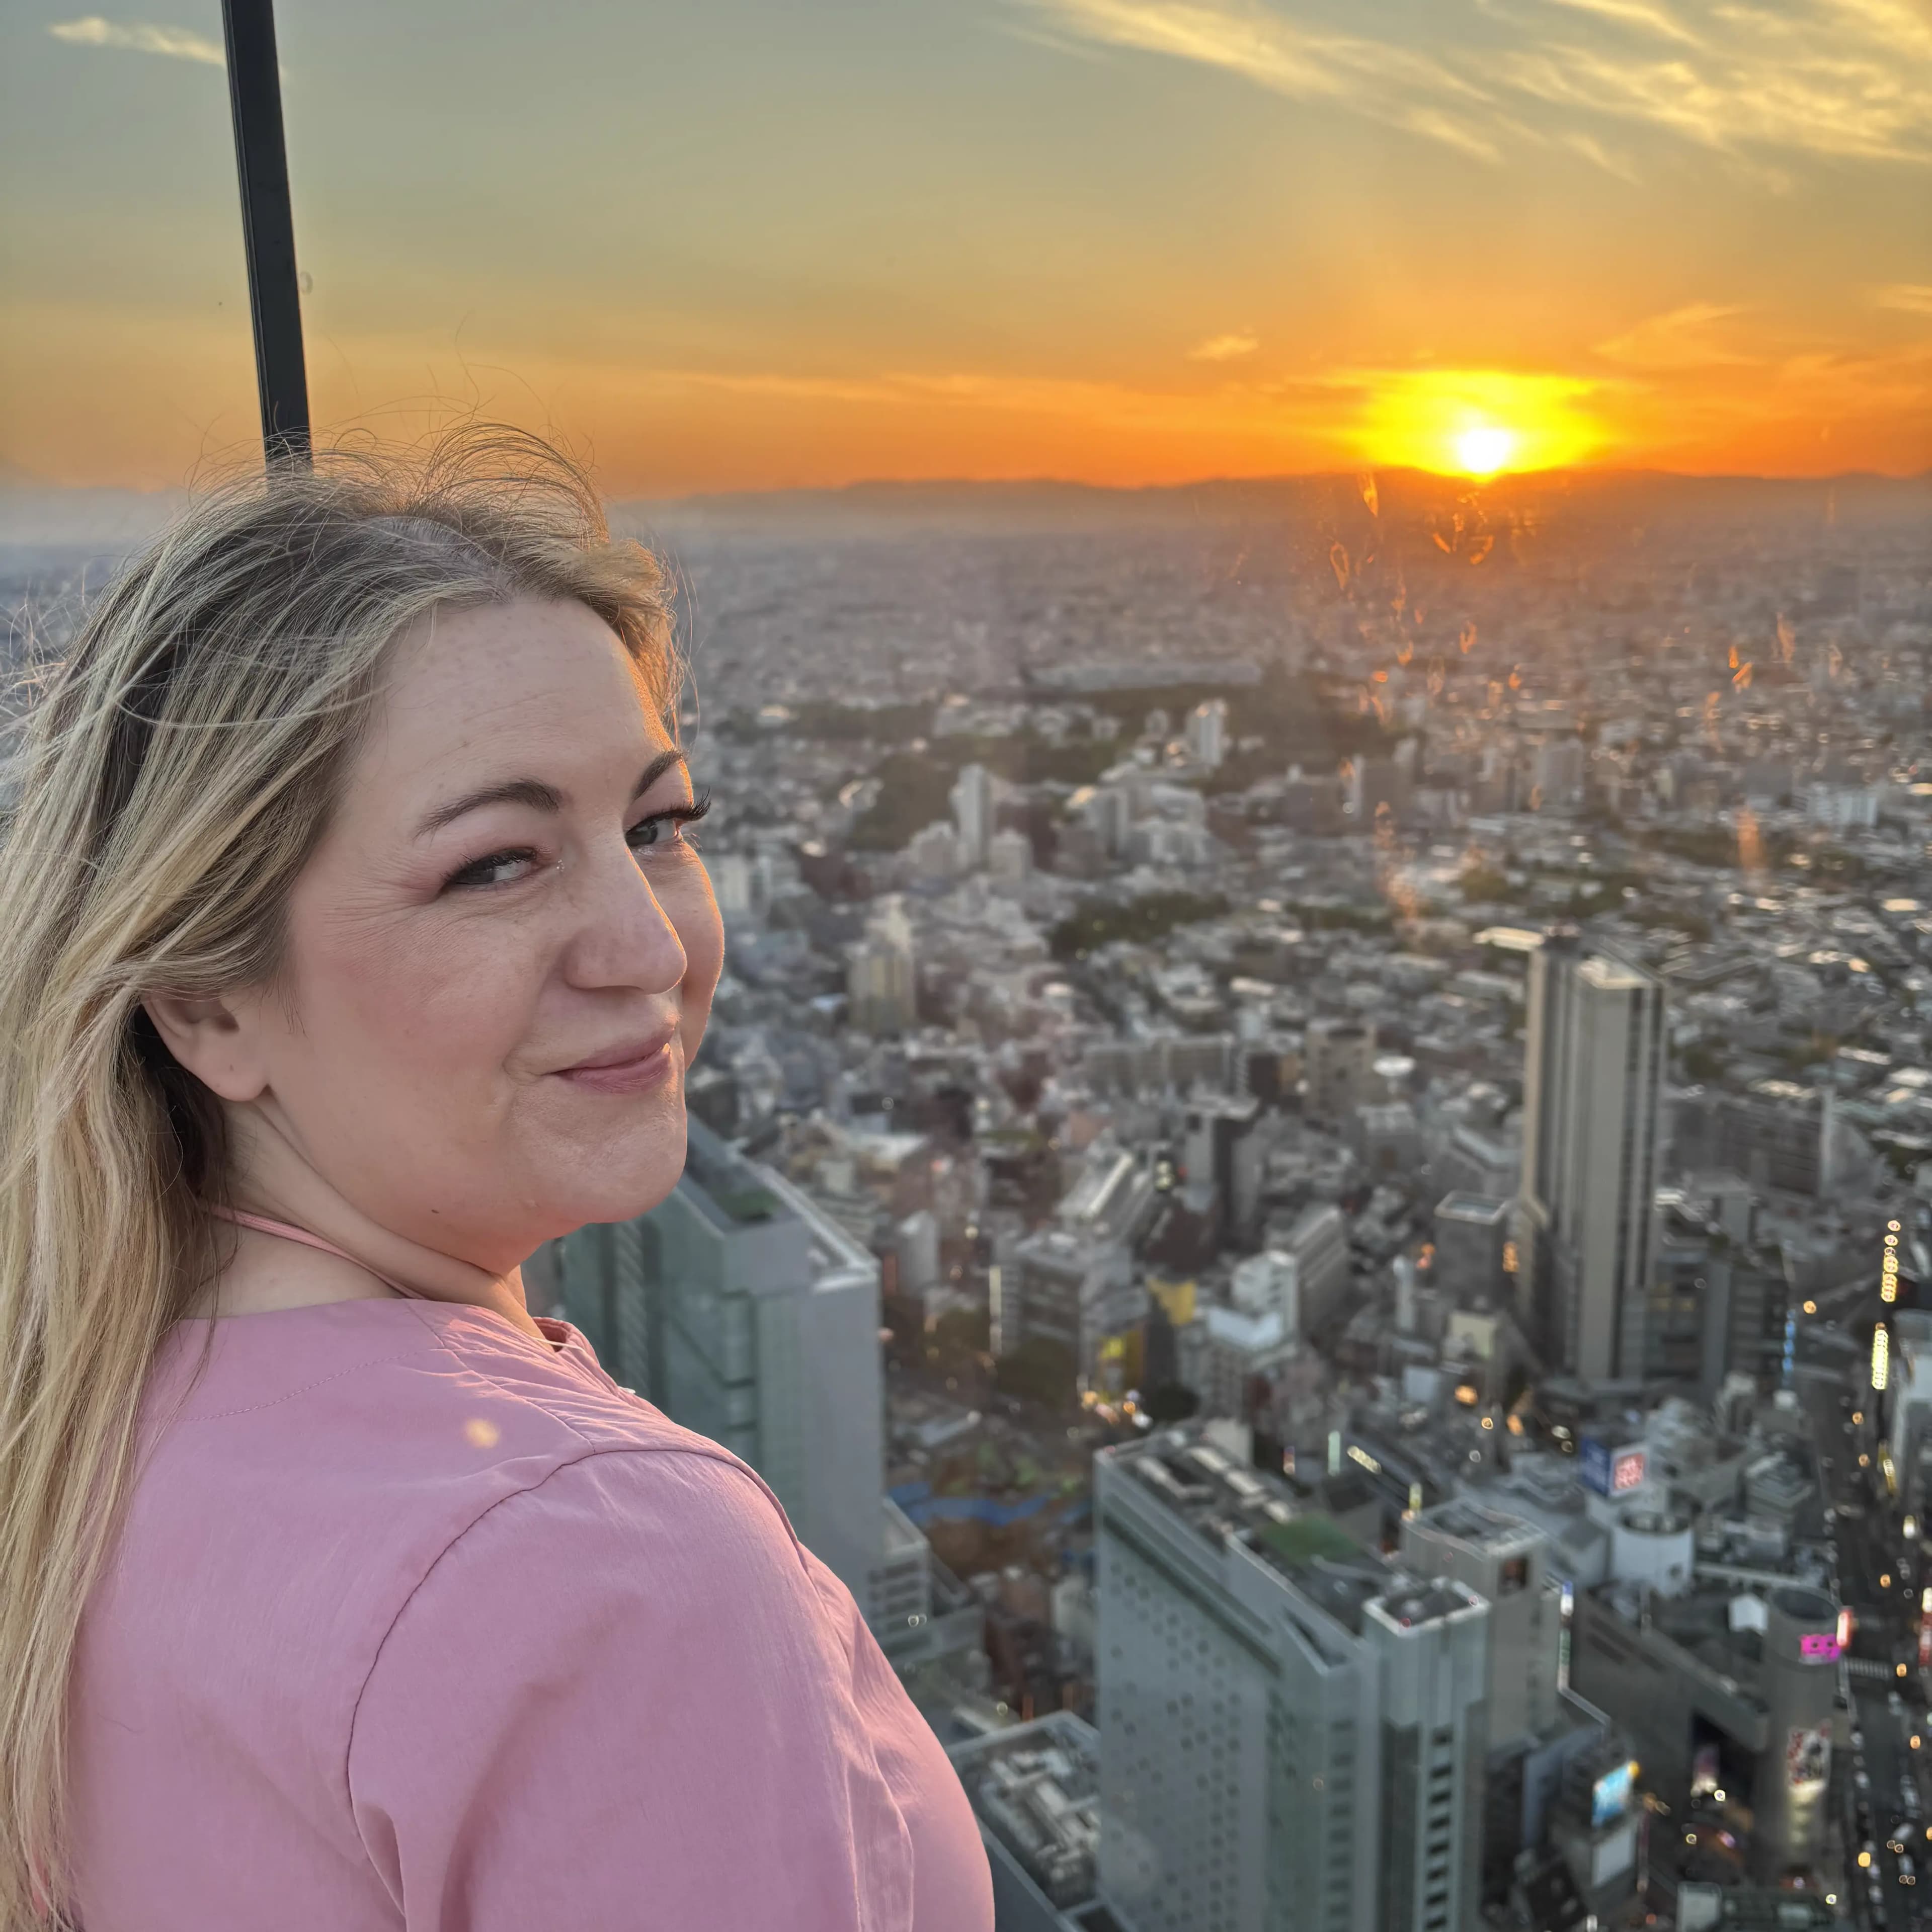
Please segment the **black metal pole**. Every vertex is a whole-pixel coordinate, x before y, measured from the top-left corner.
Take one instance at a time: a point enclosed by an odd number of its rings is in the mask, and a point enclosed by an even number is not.
[[[298,280],[272,0],[223,0],[224,34],[243,220],[265,455],[270,466],[290,462],[305,469],[310,462],[310,432]]]

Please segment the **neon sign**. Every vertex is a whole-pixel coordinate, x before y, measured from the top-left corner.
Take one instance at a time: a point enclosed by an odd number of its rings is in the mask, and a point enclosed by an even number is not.
[[[1836,1661],[1840,1654],[1840,1641],[1834,1632],[1802,1634],[1799,1640],[1800,1655],[1806,1660],[1820,1662]]]

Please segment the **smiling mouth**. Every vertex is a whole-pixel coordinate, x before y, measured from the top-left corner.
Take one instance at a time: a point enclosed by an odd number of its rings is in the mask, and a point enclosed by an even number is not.
[[[674,1075],[676,1063],[672,1049],[677,1036],[674,1028],[644,1040],[632,1042],[558,1070],[555,1076],[586,1091],[618,1094],[641,1092],[664,1084]]]

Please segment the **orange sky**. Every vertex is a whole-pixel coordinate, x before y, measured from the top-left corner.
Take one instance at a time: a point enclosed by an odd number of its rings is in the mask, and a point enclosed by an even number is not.
[[[623,14],[569,0],[541,23],[524,8],[414,0],[405,30],[376,0],[280,9],[290,152],[317,422],[395,436],[470,410],[554,430],[591,454],[613,494],[664,495],[897,476],[1060,476],[1119,484],[1407,463],[1438,468],[1605,464],[1783,474],[1932,469],[1932,0],[1784,0],[1772,15],[1699,0],[668,0]],[[171,4],[166,22],[14,8],[0,34],[8,274],[0,296],[0,474],[16,482],[164,486],[248,448],[256,430],[216,0]]]

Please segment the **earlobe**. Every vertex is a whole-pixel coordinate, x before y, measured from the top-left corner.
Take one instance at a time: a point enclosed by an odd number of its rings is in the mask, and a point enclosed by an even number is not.
[[[230,1003],[218,997],[159,992],[145,996],[141,1004],[173,1058],[220,1099],[240,1103],[257,1098],[266,1084],[256,1064],[251,1031]]]

